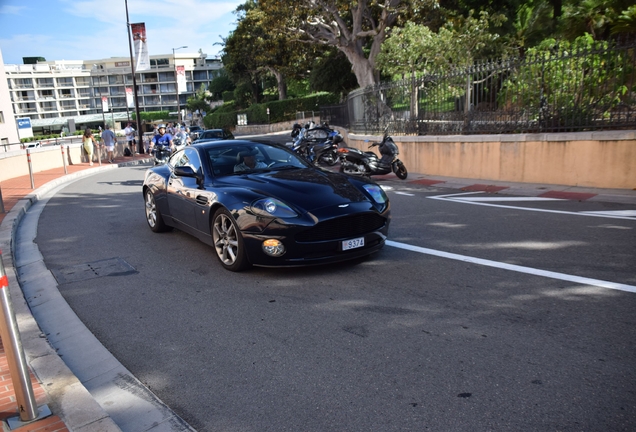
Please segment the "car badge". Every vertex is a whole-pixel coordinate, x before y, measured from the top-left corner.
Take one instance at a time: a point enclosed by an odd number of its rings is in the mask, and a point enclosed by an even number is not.
[[[349,204],[348,204],[342,204],[337,207],[344,208],[349,206]]]

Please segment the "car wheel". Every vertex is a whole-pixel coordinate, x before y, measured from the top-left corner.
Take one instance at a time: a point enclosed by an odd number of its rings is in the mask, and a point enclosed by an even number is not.
[[[150,228],[154,232],[164,232],[172,229],[166,225],[163,220],[162,216],[158,210],[156,204],[154,196],[150,189],[147,189],[145,193],[145,207],[146,219]]]
[[[212,226],[212,235],[214,247],[218,258],[225,269],[236,272],[244,270],[250,266],[246,253],[242,236],[232,215],[224,208],[219,208],[214,215]]]

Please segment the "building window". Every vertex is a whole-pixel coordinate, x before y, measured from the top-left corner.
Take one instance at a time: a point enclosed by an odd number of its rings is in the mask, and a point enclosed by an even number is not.
[[[164,58],[162,59],[150,59],[150,62],[151,66],[169,66],[169,60],[168,58]]]
[[[0,111],[0,124],[2,124],[6,121],[4,121],[4,116],[3,111]]]

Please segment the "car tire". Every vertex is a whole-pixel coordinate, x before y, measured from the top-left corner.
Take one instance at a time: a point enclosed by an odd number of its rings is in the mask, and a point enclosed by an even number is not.
[[[150,189],[145,190],[145,208],[146,220],[151,230],[156,233],[163,232],[171,230],[171,227],[168,227],[163,220],[161,213],[158,211],[155,200],[154,195]]]
[[[217,256],[222,266],[229,271],[238,272],[248,268],[252,265],[248,261],[242,235],[233,217],[227,209],[221,207],[214,214],[211,228],[213,243]]]

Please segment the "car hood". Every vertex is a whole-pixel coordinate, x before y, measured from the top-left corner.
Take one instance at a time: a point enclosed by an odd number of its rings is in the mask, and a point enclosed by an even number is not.
[[[369,203],[370,199],[354,185],[349,177],[338,173],[329,172],[311,168],[257,173],[250,173],[234,175],[231,181],[232,185],[249,189],[261,195],[279,199],[289,204],[300,206],[307,212],[314,212],[319,209],[353,203]]]

